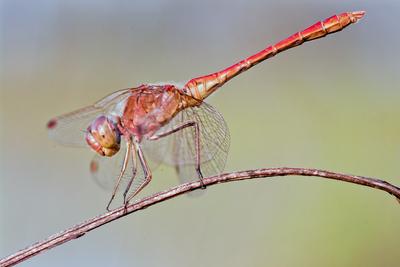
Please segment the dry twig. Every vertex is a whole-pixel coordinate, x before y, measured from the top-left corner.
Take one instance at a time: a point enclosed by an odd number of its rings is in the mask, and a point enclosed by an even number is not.
[[[121,207],[114,210],[88,220],[56,234],[42,241],[38,242],[7,257],[0,260],[0,266],[2,267],[15,265],[46,250],[53,248],[66,242],[80,237],[92,230],[136,211],[146,208],[155,204],[202,187],[199,181],[179,185],[170,189],[163,191],[137,201],[125,207]],[[236,181],[257,178],[295,175],[300,176],[312,176],[343,181],[370,187],[384,191],[394,196],[399,200],[400,198],[400,188],[382,180],[358,176],[337,173],[323,170],[299,168],[290,168],[285,167],[281,168],[273,168],[253,170],[229,173],[203,179],[204,185],[208,186],[220,183]]]

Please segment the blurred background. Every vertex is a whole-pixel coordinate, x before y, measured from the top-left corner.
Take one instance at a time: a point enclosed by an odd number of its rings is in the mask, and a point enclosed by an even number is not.
[[[237,77],[207,100],[224,115],[231,132],[231,146],[226,171],[285,166],[319,168],[380,178],[400,185],[400,107],[400,81],[399,30],[400,2],[395,0],[378,1],[294,0],[266,1],[164,1],[38,1],[2,0],[1,4],[0,160],[0,258],[74,224],[104,212],[110,193],[102,190],[91,179],[88,166],[93,154],[89,149],[65,148],[48,140],[45,124],[50,118],[89,104],[118,89],[137,86],[145,82],[182,81],[219,70],[322,19],[344,11],[367,10],[367,15],[361,22],[341,32],[288,51]],[[382,192],[354,185],[308,177],[285,177],[266,180],[259,179],[210,187],[204,195],[194,198],[178,197],[104,226],[79,239],[63,245],[27,261],[20,266],[398,266],[400,207],[394,198]],[[140,196],[170,187],[178,182],[169,167],[159,167],[154,173],[153,182]]]

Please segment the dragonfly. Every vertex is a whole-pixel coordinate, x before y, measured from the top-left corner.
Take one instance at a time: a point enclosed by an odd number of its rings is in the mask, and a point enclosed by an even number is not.
[[[223,117],[215,108],[204,101],[210,95],[234,77],[263,61],[288,49],[342,30],[349,25],[357,22],[365,15],[364,11],[344,13],[330,17],[294,34],[287,38],[223,70],[207,75],[194,78],[183,84],[164,83],[158,84],[143,84],[137,87],[116,91],[91,105],[52,119],[47,124],[50,138],[59,143],[67,145],[89,146],[98,155],[91,163],[91,173],[97,174],[109,171],[109,174],[98,180],[101,186],[106,183],[112,190],[111,197],[107,205],[107,211],[120,188],[124,186],[123,201],[126,206],[152,179],[152,169],[149,162],[169,164],[174,167],[183,182],[193,172],[204,189],[203,177],[220,174],[224,170],[230,143],[229,131]],[[114,162],[112,166],[107,166],[108,162]]]

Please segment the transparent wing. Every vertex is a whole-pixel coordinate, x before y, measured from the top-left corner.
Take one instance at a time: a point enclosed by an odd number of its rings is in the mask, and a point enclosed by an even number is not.
[[[93,179],[98,186],[107,191],[112,192],[116,183],[118,178],[121,171],[127,146],[126,142],[123,140],[121,140],[121,148],[118,153],[111,157],[103,157],[96,153],[92,160],[90,164],[90,171]],[[126,170],[121,180],[118,190],[118,192],[124,192],[132,176],[135,174],[133,182],[128,192],[128,195],[136,190],[144,181],[145,176],[142,168],[139,162],[135,163],[137,159],[135,155],[135,151],[132,149],[131,153]],[[149,162],[151,170],[153,170],[157,167],[157,163],[151,162]],[[136,169],[136,175],[135,172],[135,167]]]
[[[224,170],[230,143],[230,135],[225,121],[220,113],[210,105],[203,102],[200,106],[185,109],[180,112],[166,125],[161,128],[156,134],[166,132],[177,126],[184,124],[185,122],[194,121],[198,123],[200,132],[200,153],[201,171],[205,177],[218,174]],[[146,140],[143,144],[143,149],[147,157],[153,161],[166,163],[175,167],[181,182],[186,182],[198,179],[195,169],[196,162],[195,137],[195,131],[194,127],[188,127],[169,135],[154,141]]]
[[[124,99],[128,97],[131,89],[124,89],[113,93],[105,97],[94,104],[60,116],[53,118],[48,122],[47,126],[49,133],[49,138],[63,145],[76,146],[86,146],[85,135],[86,130],[89,125],[97,116],[109,114],[109,113],[118,108],[118,104],[123,102]]]
[[[111,157],[105,157],[100,155],[96,152],[90,163],[90,170],[92,177],[96,184],[106,191],[111,191],[114,187],[121,170],[123,164],[126,148],[126,142],[121,139],[121,146],[120,151]],[[125,174],[125,176],[132,173],[132,168],[133,166],[132,161],[130,158]],[[126,184],[125,179],[124,179],[123,184]],[[120,188],[124,186],[122,185]]]

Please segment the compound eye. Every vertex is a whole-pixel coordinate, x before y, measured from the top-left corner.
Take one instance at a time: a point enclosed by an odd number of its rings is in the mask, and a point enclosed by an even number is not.
[[[86,140],[90,147],[94,150],[101,155],[106,156],[112,156],[118,152],[120,148],[120,141],[121,137],[117,125],[117,123],[105,116],[100,116],[95,119],[87,129]]]

